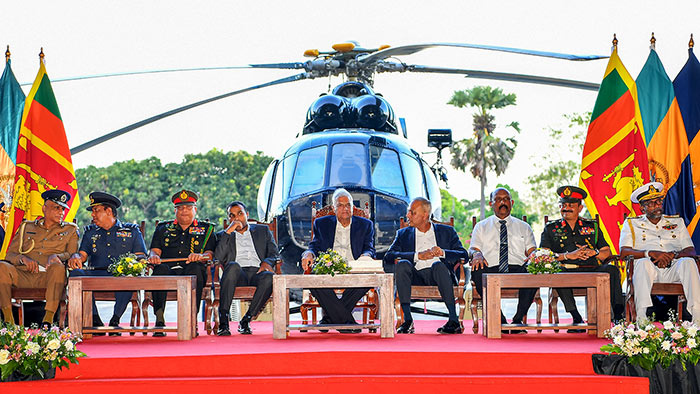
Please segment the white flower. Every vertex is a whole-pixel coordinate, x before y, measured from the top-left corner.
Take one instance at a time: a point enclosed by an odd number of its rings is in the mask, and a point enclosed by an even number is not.
[[[547,263],[543,266],[547,269],[551,269],[552,265],[549,263]]]
[[[687,340],[687,344],[688,348],[695,348],[697,345],[696,340],[693,338],[691,338]]]
[[[665,341],[663,341],[661,345],[663,350],[665,350],[667,351],[671,349],[671,342],[667,340]]]
[[[645,354],[649,354],[650,352],[649,348],[644,347],[642,352]]]
[[[31,351],[32,354],[35,354],[40,352],[40,346],[35,342],[31,342],[31,341],[27,343],[27,350]]]
[[[74,345],[72,341],[69,340],[64,343],[64,348],[65,346],[66,350],[71,351],[74,349]]]
[[[666,329],[668,330],[674,327],[674,326],[673,322],[669,321],[665,321],[663,324],[664,329]]]
[[[1,350],[0,351],[0,365],[4,365],[8,363],[10,354],[8,350],[3,349]]]
[[[47,345],[47,348],[51,350],[55,350],[59,348],[60,346],[61,345],[59,340],[57,339],[53,339],[49,341]]]
[[[690,337],[695,337],[698,331],[698,328],[694,326],[692,326],[688,328],[687,332]]]
[[[683,336],[680,332],[676,331],[675,331],[671,334],[671,338],[675,340],[681,339]]]
[[[622,346],[623,342],[624,342],[622,337],[617,336],[613,338],[613,343],[618,346]]]
[[[641,330],[639,330],[636,332],[640,339],[642,340],[646,339],[648,335],[647,331]]]

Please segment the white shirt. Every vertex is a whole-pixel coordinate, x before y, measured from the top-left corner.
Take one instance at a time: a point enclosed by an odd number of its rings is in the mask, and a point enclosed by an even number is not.
[[[351,247],[350,240],[350,233],[352,221],[352,217],[348,226],[343,226],[338,220],[336,225],[333,249],[346,259],[349,262],[354,260]]]
[[[656,225],[650,222],[646,215],[625,219],[620,235],[620,248],[625,246],[644,251],[649,250],[657,250],[667,252],[678,251],[693,246],[689,233],[682,218],[668,216],[664,215]]]
[[[489,267],[499,266],[500,246],[500,231],[501,225],[497,216],[493,215],[475,224],[469,246],[479,249],[483,255]],[[526,257],[527,250],[536,247],[535,239],[533,231],[529,224],[519,219],[509,216],[505,218],[508,238],[508,265],[523,265]]]
[[[418,253],[432,248],[438,245],[437,244],[435,234],[434,227],[431,223],[431,225],[427,232],[422,232],[416,228],[415,231],[415,255],[414,260],[416,263],[415,267],[417,271],[418,270],[426,268],[430,268],[434,262],[441,260],[436,257],[429,260],[420,260],[418,257]]]
[[[251,267],[249,266],[257,267],[261,265],[261,261],[255,249],[250,230],[250,226],[241,234],[234,230],[236,242],[236,252],[235,261],[242,267]]]

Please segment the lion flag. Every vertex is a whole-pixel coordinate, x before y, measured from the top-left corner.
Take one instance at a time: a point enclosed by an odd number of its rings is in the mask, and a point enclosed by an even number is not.
[[[9,213],[8,226],[0,257],[4,258],[8,246],[13,236],[23,219],[32,220],[42,215],[43,200],[40,195],[48,189],[61,189],[70,193],[72,197],[69,203],[69,209],[64,220],[72,221],[79,206],[76,180],[63,123],[44,63],[42,58],[39,71],[25,102],[22,118],[16,160],[16,169],[13,202]]]
[[[10,207],[12,188],[14,182],[18,137],[25,99],[25,96],[11,69],[11,61],[8,57],[4,71],[0,80],[0,193],[1,191],[0,201],[5,203],[5,210]],[[0,214],[2,227],[5,227],[6,224],[4,215]]]
[[[640,212],[630,201],[631,192],[649,180],[648,164],[642,124],[637,99],[636,84],[619,59],[615,45],[609,61],[598,94],[592,114],[583,151],[579,185],[589,193],[585,203],[592,216],[599,215],[600,228],[614,255],[618,250],[620,230],[626,216],[636,216]]]

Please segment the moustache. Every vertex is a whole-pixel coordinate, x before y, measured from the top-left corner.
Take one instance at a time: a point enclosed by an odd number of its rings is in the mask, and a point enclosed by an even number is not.
[[[562,212],[565,213],[573,213],[573,210],[563,209],[562,208]]]

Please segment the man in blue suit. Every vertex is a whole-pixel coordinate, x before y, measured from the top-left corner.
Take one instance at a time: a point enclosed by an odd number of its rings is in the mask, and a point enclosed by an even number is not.
[[[309,245],[309,249],[302,254],[302,267],[305,272],[318,254],[329,249],[335,250],[348,261],[356,260],[362,256],[375,257],[374,241],[374,227],[371,221],[361,217],[353,216],[353,199],[349,192],[341,188],[335,191],[332,198],[335,212],[335,216],[331,215],[315,219],[313,227],[313,239]],[[339,300],[332,289],[311,289],[311,293],[316,297],[324,312],[324,316],[320,324],[355,324],[352,312],[357,302],[370,288],[348,288],[343,293],[342,298]]]
[[[449,319],[447,323],[438,329],[438,333],[451,334],[461,333],[462,329],[458,320],[453,292],[453,287],[456,283],[456,279],[453,273],[453,267],[462,259],[467,259],[468,255],[453,227],[430,222],[430,215],[432,208],[430,201],[422,197],[418,197],[412,201],[407,214],[410,226],[399,230],[394,241],[385,255],[384,262],[385,266],[391,266],[398,259],[395,269],[395,277],[399,299],[404,316],[404,323],[397,329],[397,333],[404,334],[414,333],[414,326],[410,308],[411,294],[411,285],[437,286],[443,301],[446,305],[449,313]]]

